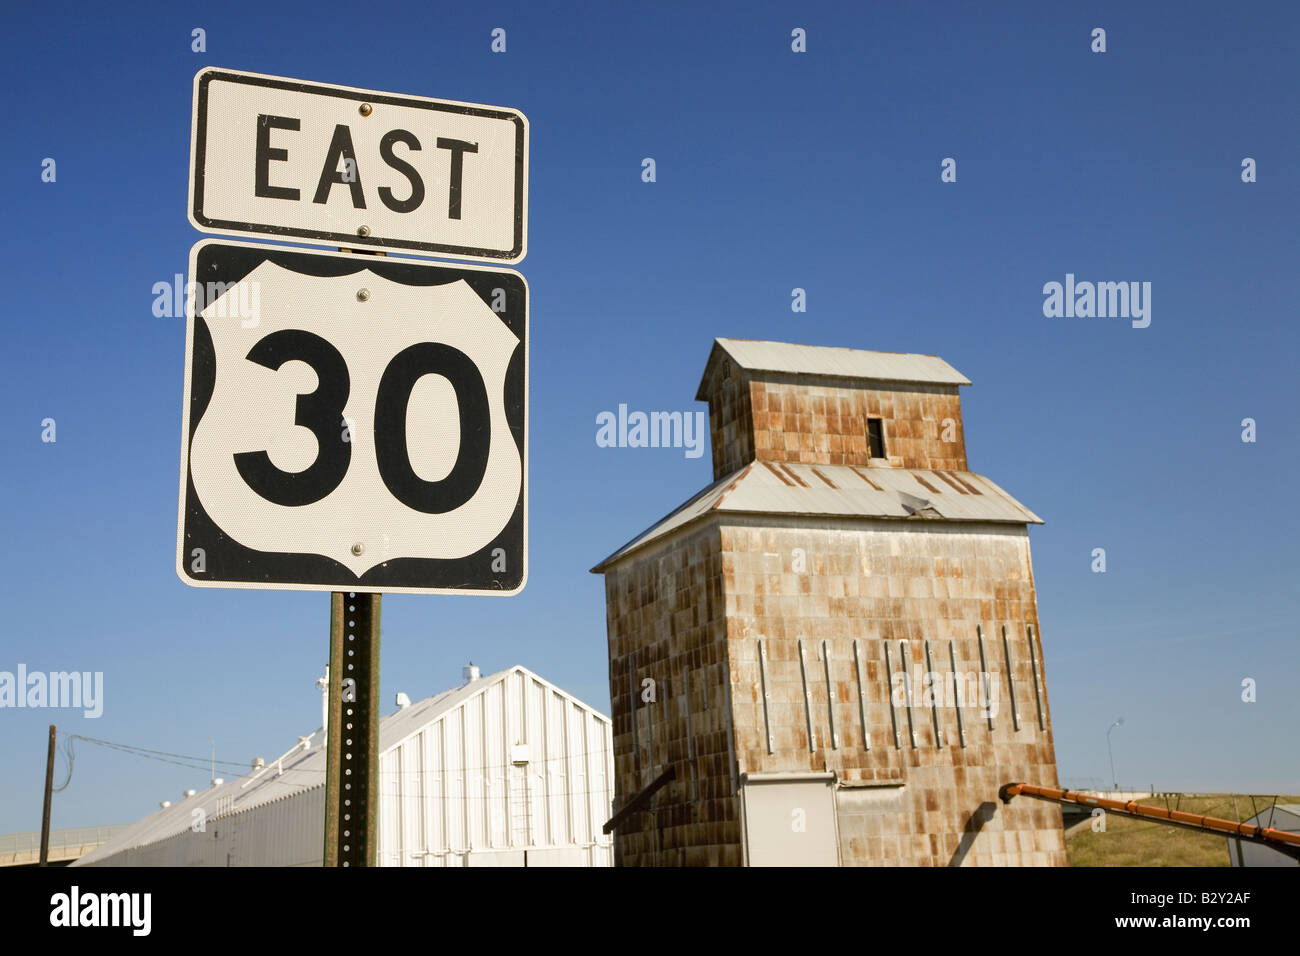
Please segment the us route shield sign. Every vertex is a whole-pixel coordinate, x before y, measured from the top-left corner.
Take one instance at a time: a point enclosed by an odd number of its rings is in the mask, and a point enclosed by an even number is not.
[[[177,552],[177,572],[188,585],[333,591],[514,594],[526,580],[528,308],[526,281],[517,271],[294,249],[232,241],[204,240],[191,250]]]
[[[367,247],[511,264],[521,261],[526,253],[528,158],[528,122],[521,112],[506,108],[373,91],[231,70],[204,68],[194,80],[189,217],[195,228],[209,233],[283,236],[335,247]]]

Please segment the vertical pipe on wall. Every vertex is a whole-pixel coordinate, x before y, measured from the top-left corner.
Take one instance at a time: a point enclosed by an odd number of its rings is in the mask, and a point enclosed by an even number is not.
[[[949,638],[948,645],[951,671],[954,689],[954,703],[960,746],[965,748],[967,744],[961,709],[961,705],[964,692],[963,686],[959,681],[959,675],[956,665],[955,656],[954,641]]]
[[[805,709],[807,737],[809,752],[814,752],[816,748],[812,719],[812,705],[809,685],[807,677],[805,656],[804,652],[803,639],[799,638],[797,642],[801,677]]]
[[[1014,729],[1020,731],[1020,718],[1015,693],[1013,670],[1013,664],[1010,649],[1007,628],[1003,624],[1002,634],[1009,692]]]
[[[1037,649],[1034,632],[1032,625],[1027,625],[1026,629],[1031,662],[1033,670],[1033,679],[1038,722],[1040,730],[1045,730],[1045,718],[1042,703],[1042,693],[1040,689],[1040,673]]]
[[[937,679],[937,675],[933,666],[929,639],[923,641],[927,672],[926,683],[930,690],[933,728],[936,746],[941,748],[944,744],[938,709],[938,703],[942,692],[942,688]]]
[[[865,709],[864,688],[862,678],[859,642],[856,638],[853,643],[855,675],[857,686],[860,722],[864,750],[870,751],[871,747]]]
[[[829,739],[832,749],[838,749],[838,735],[836,729],[834,717],[834,707],[835,697],[831,674],[831,667],[828,641],[822,640],[821,646],[827,694]]]
[[[983,706],[989,731],[994,731],[994,722],[991,695],[992,686],[987,661],[982,626],[977,624],[977,637],[981,669],[980,682],[983,693]]]
[[[908,729],[912,748],[917,749],[918,743],[913,714],[913,707],[914,703],[908,665],[909,648],[907,640],[900,640],[899,645],[899,651],[905,695],[905,704],[908,723]]]
[[[889,645],[887,639],[883,642],[886,670],[886,692],[889,703],[889,710],[893,734],[894,745],[897,750],[901,748],[896,708],[893,695],[892,666]]]

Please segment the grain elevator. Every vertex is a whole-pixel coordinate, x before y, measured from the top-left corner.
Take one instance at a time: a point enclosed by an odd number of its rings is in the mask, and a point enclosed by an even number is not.
[[[1040,519],[990,480],[968,470],[959,388],[971,382],[936,356],[718,339],[709,354],[696,398],[709,404],[714,483],[594,567],[605,579],[615,761],[615,855],[620,865],[1065,865],[1064,835],[1057,807],[999,803],[998,786],[1013,780],[1056,786],[1057,778],[1028,533]]]

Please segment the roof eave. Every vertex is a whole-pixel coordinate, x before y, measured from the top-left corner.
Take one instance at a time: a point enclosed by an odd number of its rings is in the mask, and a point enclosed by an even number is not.
[[[696,395],[696,401],[708,401],[709,393],[707,386],[720,352],[736,364],[737,368],[746,374],[766,372],[774,374],[785,374],[813,378],[821,378],[863,384],[872,383],[885,386],[916,385],[963,387],[973,384],[968,378],[940,356],[923,353],[878,353],[936,359],[948,368],[955,377],[936,378],[932,376],[920,377],[899,377],[841,374],[827,371],[807,372],[748,364],[740,360],[726,345],[729,341],[763,343],[765,340],[747,340],[715,338]],[[769,343],[775,345],[782,345],[794,343]]]
[[[722,345],[720,340],[715,338],[708,357],[694,400],[706,402],[709,400],[709,393],[706,387],[715,366],[715,358],[720,351],[725,353],[725,349]]]
[[[649,538],[639,543],[625,545],[589,570],[594,574],[602,574],[653,545],[667,542],[677,537],[686,529],[691,528],[709,518],[722,519],[726,516],[804,517],[809,518],[893,522],[914,524],[919,523],[979,525],[985,524],[1017,526],[1044,525],[1043,519],[1025,509],[1029,517],[1017,519],[1005,518],[989,518],[917,517],[910,515],[860,515],[828,512],[784,511],[765,509],[738,509],[724,508],[708,510],[686,521],[663,536]],[[639,538],[649,535],[662,521],[636,537]]]

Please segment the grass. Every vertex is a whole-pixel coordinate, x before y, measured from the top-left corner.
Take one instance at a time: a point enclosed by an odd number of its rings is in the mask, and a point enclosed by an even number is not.
[[[1105,832],[1093,832],[1091,820],[1086,820],[1070,828],[1066,833],[1067,856],[1070,866],[1214,867],[1230,865],[1226,837],[1168,825],[1158,821],[1140,820],[1109,812],[1105,818]],[[1236,794],[1200,795],[1174,795],[1144,798],[1141,803],[1239,821],[1249,817],[1273,803],[1300,803],[1299,796],[1253,796]]]

